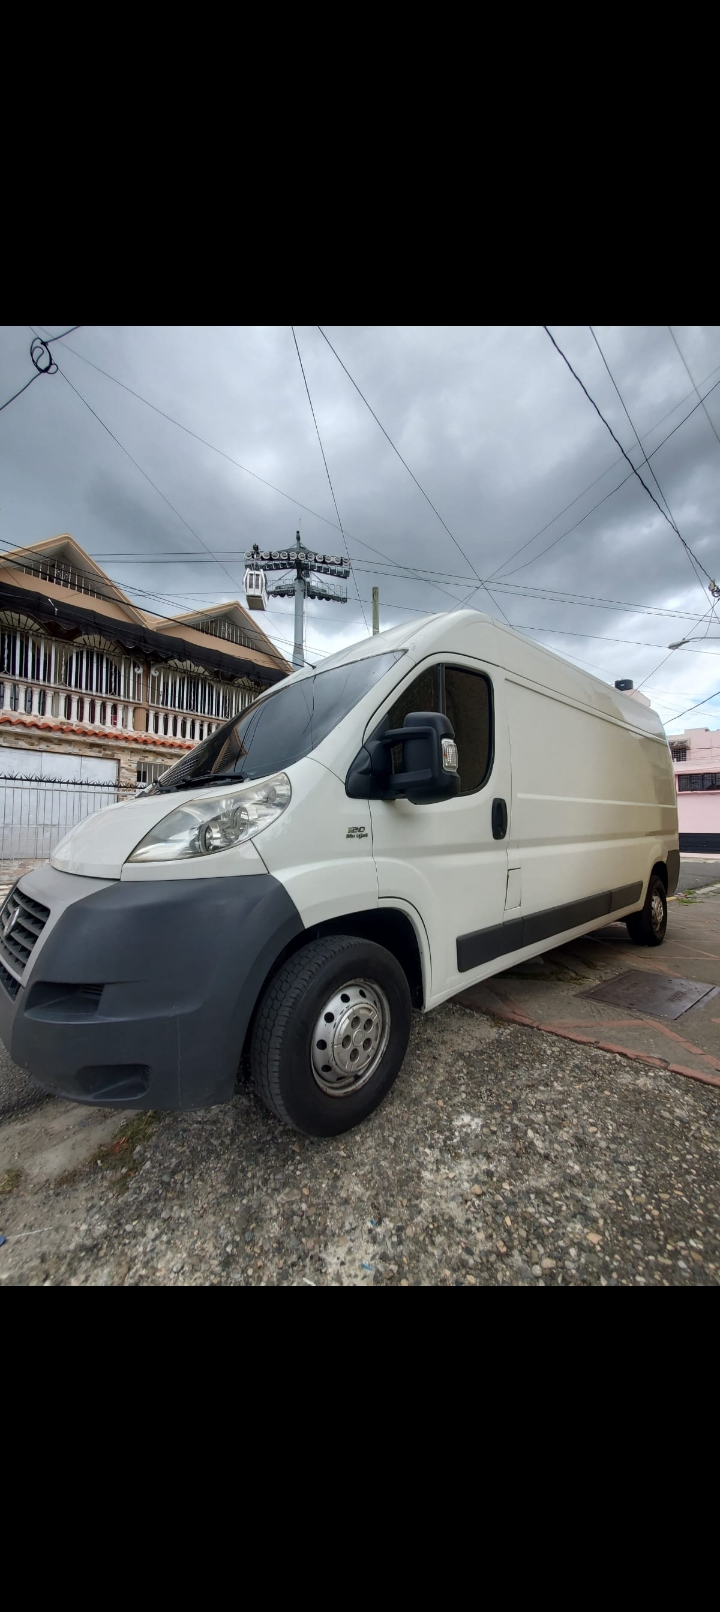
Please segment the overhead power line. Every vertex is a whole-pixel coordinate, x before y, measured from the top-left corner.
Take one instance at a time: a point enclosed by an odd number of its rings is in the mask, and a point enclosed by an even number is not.
[[[590,330],[603,362],[637,444],[641,447],[639,435],[630,415],[612,371],[594,329],[590,326]],[[647,684],[666,663],[676,651],[672,647],[654,669],[648,673],[638,686],[640,688]],[[653,468],[649,467],[668,514],[675,529],[677,528],[672,511]],[[707,633],[715,610],[715,601],[713,596],[710,610],[705,612],[695,626],[699,627],[707,618]],[[701,587],[702,582],[693,558],[693,565]]]
[[[336,523],[269,481],[243,464],[231,455],[172,416],[112,374],[73,347],[66,350],[104,376],[137,400],[201,444],[217,454],[249,476],[292,503],[295,507],[302,510],[335,530],[340,529]],[[355,535],[353,540],[384,558],[390,558]]]
[[[207,552],[211,553],[203,538],[195,531],[175,507],[138,462],[134,458],[69,379],[64,371],[60,370],[62,377],[89,410],[93,416],[140,473],[145,478],[155,491]],[[226,573],[234,589],[238,587],[237,581],[231,574],[223,562],[212,556],[215,563]]]
[[[595,608],[610,608],[626,610],[633,612],[646,613],[649,615],[657,615],[672,616],[680,619],[695,620],[695,617],[690,615],[690,613],[680,612],[673,612],[664,610],[660,607],[648,607],[635,605],[620,601],[603,600],[592,596],[586,596],[575,594],[570,595],[562,593],[561,590],[552,590],[532,589],[524,584],[515,584],[507,583],[505,578],[499,578],[496,587],[515,596],[528,597],[544,598],[553,603],[560,603],[564,602],[571,603],[577,603],[585,605],[590,605]],[[236,586],[235,580],[227,569],[222,563],[218,555],[211,550],[209,546],[204,541],[185,520],[170,502],[147,474],[132,456],[120,441],[115,437],[113,432],[105,424],[105,423],[78,390],[69,380],[64,371],[62,371],[63,377],[68,383],[90,410],[98,421],[113,439],[122,450],[135,466],[139,470],[168,505],[169,508],[181,519],[193,536],[205,549],[208,556],[208,561],[203,561],[199,556],[183,555],[180,557],[186,561],[191,561],[195,563],[217,563],[225,572],[234,587]],[[387,567],[398,571],[398,573],[404,574],[413,579],[436,587],[440,585],[434,581],[433,576],[429,571],[424,574],[420,574],[421,568],[398,565],[387,557],[382,557],[381,551],[372,549],[373,552],[381,556],[381,561],[383,561],[383,570]],[[449,578],[445,572],[435,572],[435,576],[441,575],[445,578],[446,586],[441,590],[447,593],[447,582],[449,581],[451,587],[460,585],[464,582],[466,587],[471,578],[463,579],[459,577],[455,583]],[[528,630],[543,632],[551,635],[554,631],[562,635],[572,635],[569,630],[555,629],[551,627],[545,628],[537,628]],[[154,594],[147,593],[147,590],[133,588],[129,591],[136,593],[145,593],[146,597],[154,599],[165,599],[169,596],[152,593]],[[380,570],[380,566],[373,566],[366,562],[362,562],[358,561],[357,563],[360,569],[375,570]],[[338,518],[340,529],[343,533],[343,537],[345,537],[344,531],[340,522],[339,513],[334,495],[330,478],[328,473],[328,477],[332,492]],[[478,574],[468,557],[458,544],[459,551],[461,552],[473,571],[476,578],[478,577]],[[181,429],[188,431],[188,434],[195,436],[197,434],[180,425],[180,422],[173,421],[171,416],[164,416],[173,423],[179,425]],[[142,563],[146,557],[140,556],[131,556],[129,559]],[[408,607],[390,605],[389,608],[394,609],[392,608],[407,610]],[[125,387],[123,382],[116,382],[125,390],[132,391],[132,389]],[[54,338],[52,337],[48,338],[48,346],[50,341],[57,340],[61,340],[60,336]],[[147,400],[142,398],[139,394],[132,393],[140,400],[147,403]],[[162,414],[164,411],[154,409],[156,405],[148,404],[149,407]],[[83,361],[90,363],[92,367],[99,369],[100,367],[95,365],[88,359]],[[114,381],[116,378],[110,375],[105,371],[99,371],[109,376],[107,377]],[[363,602],[358,590],[358,598],[362,610]],[[683,419],[677,426],[672,429],[676,430],[679,429],[679,426],[684,423]],[[466,601],[460,601],[457,607],[461,608]],[[317,421],[314,415],[314,409],[312,410],[317,432]],[[345,367],[337,354],[335,354],[344,369]],[[632,643],[637,643],[641,647],[640,641],[626,641]],[[482,579],[478,579],[480,585],[485,586]],[[472,590],[473,593],[479,590],[476,585]],[[363,547],[372,548],[372,546],[363,543]],[[309,401],[312,409],[312,402],[308,390]],[[303,371],[304,378],[307,391],[307,380]],[[323,451],[323,456],[327,472],[327,464]],[[367,626],[365,614],[363,609],[363,618]],[[77,353],[74,355],[82,358],[84,356]],[[629,422],[633,430],[632,423],[628,414]],[[326,517],[318,516],[318,518],[325,520]],[[71,334],[70,330],[62,334]],[[333,345],[325,338],[329,346]],[[623,449],[623,458],[627,456]],[[590,635],[585,635],[577,634],[577,636],[592,636]],[[206,444],[213,449],[213,444]],[[322,443],[319,437],[319,439],[322,452]],[[331,522],[326,522],[326,524],[335,525]],[[75,351],[74,349],[68,348],[68,351]],[[232,463],[240,463],[236,461],[231,460]],[[288,497],[291,495],[283,494],[283,496]],[[632,472],[634,475],[635,471],[633,466]],[[242,558],[238,552],[238,559]],[[418,611],[413,613],[419,614],[422,612]],[[230,458],[227,454],[223,457]],[[239,467],[244,470],[244,465]],[[310,513],[317,514],[317,512],[313,511]],[[254,472],[248,472],[253,476]],[[280,489],[272,489],[280,492]],[[268,486],[272,486],[272,484],[267,483]],[[168,563],[161,561],[157,563]],[[698,403],[695,407],[701,406]],[[221,453],[222,450],[215,450]],[[673,435],[671,431],[668,435]],[[300,358],[300,360],[302,369],[302,362]],[[659,443],[658,447],[663,445]],[[169,602],[178,602],[172,600]],[[524,630],[522,627],[518,630]],[[655,675],[652,672],[650,676]],[[203,439],[198,438],[201,442]],[[694,409],[689,412],[694,412]],[[507,617],[504,618],[507,622]],[[298,356],[300,357],[298,349]],[[352,377],[348,377],[352,380]],[[720,385],[720,382],[716,384]],[[159,614],[159,612],[154,613]]]
[[[51,346],[54,342],[62,340],[76,331],[82,328],[82,325],[70,327],[67,330],[56,335],[45,338],[46,342],[46,345]]]
[[[156,413],[201,444],[217,454],[249,476],[292,503],[297,509],[301,509],[335,530],[339,529],[336,523],[326,517],[247,467],[232,456],[173,417],[103,368],[72,347],[66,350],[94,369]],[[353,541],[358,542],[363,548],[385,560],[391,558],[371,544],[355,535]],[[431,584],[440,592],[446,591],[439,582]]]
[[[672,516],[672,512],[660,485],[655,471],[643,454],[642,446],[638,432],[632,420],[608,361],[594,328],[590,324],[589,329],[616,394],[642,456],[642,461],[647,465],[654,480],[667,511]]]
[[[335,493],[320,432],[296,335],[294,326],[291,326],[294,343],[302,375],[315,428],[339,526],[346,552],[348,548],[347,541],[340,516]],[[354,571],[350,561],[350,568],[366,629],[370,632]]]
[[[0,555],[0,563],[27,575],[30,581],[34,580],[41,583],[45,580],[28,571],[26,563],[14,557],[13,550],[17,547],[0,538],[0,549],[12,552]],[[75,569],[80,576],[92,584],[93,595],[106,602],[118,604],[117,593],[110,593],[102,590],[102,579],[94,572],[89,572],[76,565]],[[143,598],[174,604],[181,604],[178,600],[164,594],[155,593],[135,587],[125,589],[108,577],[110,584],[126,597],[129,593],[138,594]],[[274,656],[272,640],[268,639],[268,645],[254,646],[271,661],[283,670],[287,670],[287,661],[279,652]],[[57,557],[54,552],[32,549],[32,555],[38,560],[51,560]],[[164,614],[156,609],[146,611],[157,619],[175,623],[178,617]]]
[[[180,422],[122,381],[117,377],[93,361],[70,345],[66,350],[81,361],[91,367],[153,411],[201,444],[225,459],[243,472],[278,494],[325,524],[330,525],[334,529],[338,529],[336,523],[332,521],[284,490],[279,488],[246,466],[213,443],[204,438],[187,426]],[[594,485],[613,468],[612,464],[598,477],[575,499],[555,516],[542,528],[529,539],[505,561],[497,570],[503,570],[506,565],[540,536],[544,530],[553,525],[557,519],[591,490]],[[689,410],[687,415],[677,424],[647,457],[651,458],[659,449],[690,417],[702,404],[702,399]],[[655,430],[694,394],[691,393],[680,399],[677,403],[654,423],[647,435],[648,437]],[[397,563],[392,561],[389,557],[365,540],[354,535],[353,539],[366,549],[392,564]],[[550,549],[565,536],[569,535],[577,526],[572,526],[549,546]],[[610,498],[630,477],[628,476],[606,496]],[[704,376],[699,384],[704,385],[717,371],[713,370],[708,375]],[[526,564],[533,564],[535,560],[541,558],[548,549],[542,551]],[[432,584],[438,591],[446,592],[445,588],[438,581]],[[720,380],[708,390],[707,396],[720,385]],[[492,573],[490,578],[484,579],[489,582],[497,572]],[[583,519],[593,512],[591,509]],[[522,569],[526,567],[522,566],[515,569]],[[697,396],[697,388],[693,389]],[[347,536],[352,537],[348,532]],[[516,573],[507,573],[511,575]],[[50,340],[56,339],[51,337]]]
[[[41,371],[36,371],[36,374],[31,377],[20,389],[3,403],[0,407],[0,412],[6,408],[22,394],[38,377]]]
[[[542,600],[555,604],[579,605],[583,607],[620,610],[635,614],[682,620],[696,620],[696,612],[669,609],[665,607],[618,600],[601,596],[587,596],[577,591],[563,590],[522,583],[511,583],[502,578],[494,585],[514,597]],[[211,551],[211,558],[207,559],[181,551],[175,551],[163,557],[148,557],[120,551],[101,551],[98,560],[124,564],[211,564],[215,551]],[[432,578],[422,571],[402,566],[382,570],[377,566],[355,557],[354,563],[357,570],[389,579],[410,580],[420,583],[427,583]],[[469,578],[451,576],[446,579],[448,588],[467,587]],[[230,555],[237,553],[242,558],[241,551],[218,551]],[[417,613],[434,613],[424,608]]]
[[[509,573],[504,569],[513,559],[523,552],[546,530],[551,526],[555,524],[555,520],[560,518],[561,514],[565,512],[584,497],[600,479],[617,465],[620,461],[616,460],[600,476],[575,499],[563,511],[535,533],[499,566],[487,581],[505,571],[505,576],[511,576],[533,564],[541,558],[566,537],[574,531],[606,501],[610,498],[631,480],[634,472],[629,473],[613,488],[599,500],[581,517],[543,549]],[[648,463],[659,451],[676,431],[680,430],[701,405],[699,401],[666,435],[646,456],[643,449],[644,462]],[[719,380],[708,390],[706,397],[720,386]],[[647,434],[649,437],[663,420],[658,420]],[[672,414],[682,404],[678,404],[667,413]],[[710,379],[711,375],[705,378]],[[669,416],[665,415],[663,419]],[[688,400],[684,399],[680,402]]]
[[[677,721],[682,717],[694,710],[706,705],[720,694],[720,688],[701,701],[675,714],[670,720]]]
[[[47,340],[39,336],[34,327],[30,326],[34,339],[30,347],[30,356],[36,372],[16,393],[0,406],[0,412],[6,408],[29,388],[40,375],[50,375],[56,373],[58,367],[50,351],[51,342],[62,340],[64,336],[81,327],[73,327],[69,330]],[[41,362],[46,356],[48,363]]]
[[[343,370],[373,417],[386,439],[453,543],[470,567],[478,581],[478,585],[488,591],[474,565],[407,463],[365,396],[330,341],[322,327],[318,326],[318,329]],[[506,622],[509,620],[500,606],[499,606]]]
[[[711,584],[713,579],[703,564],[693,552],[690,546],[683,537],[675,523],[662,507],[642,477],[586,387],[547,326],[543,326],[550,340],[593,407],[626,460],[634,474],[664,519],[674,531],[688,555],[690,562],[698,566]]]
[[[688,376],[698,397],[712,431],[720,446],[720,436],[705,404],[705,400],[701,397],[686,360],[673,331],[672,327],[668,326],[668,330],[671,337]]]

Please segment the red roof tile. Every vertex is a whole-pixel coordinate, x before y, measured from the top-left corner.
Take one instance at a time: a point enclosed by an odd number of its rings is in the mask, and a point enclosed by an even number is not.
[[[163,748],[186,749],[194,747],[194,742],[175,737],[124,729],[120,727],[110,730],[104,729],[100,731],[96,728],[85,724],[2,712],[0,716],[0,723],[19,730],[30,728],[48,732],[86,736],[95,740],[107,739],[114,743],[118,741]]]

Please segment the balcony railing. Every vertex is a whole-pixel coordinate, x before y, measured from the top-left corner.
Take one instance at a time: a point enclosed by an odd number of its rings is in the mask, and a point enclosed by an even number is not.
[[[226,718],[210,720],[196,713],[181,711],[166,705],[149,704],[145,709],[146,716],[143,722],[147,732],[162,737],[176,737],[184,741],[198,742],[209,736]]]
[[[35,715],[55,720],[88,723],[99,728],[133,729],[135,706],[127,701],[62,689],[47,683],[38,683],[20,679],[8,680],[4,678],[0,682],[0,711],[22,715]]]
[[[0,682],[0,712],[18,716],[33,716],[96,728],[99,734],[109,735],[118,730],[130,733],[134,731],[195,742],[206,737],[218,726],[218,722],[195,718],[170,710],[166,707],[58,688],[50,684],[18,679],[2,678]]]

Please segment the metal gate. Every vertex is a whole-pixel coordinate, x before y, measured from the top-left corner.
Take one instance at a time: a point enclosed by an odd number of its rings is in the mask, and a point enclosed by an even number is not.
[[[89,781],[71,782],[49,778],[10,777],[0,774],[0,884],[6,884],[30,867],[48,859],[56,845],[76,824],[104,807],[133,796],[138,792],[134,788]]]

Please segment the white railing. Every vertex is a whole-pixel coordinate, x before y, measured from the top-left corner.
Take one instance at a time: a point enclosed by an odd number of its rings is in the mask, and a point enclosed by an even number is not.
[[[120,730],[129,733],[133,731],[197,742],[209,736],[226,718],[183,711],[155,703],[137,705],[126,700],[58,687],[48,683],[1,676],[0,681],[0,711],[18,717],[31,716],[93,727],[105,735]],[[250,704],[252,696],[242,694],[242,701]]]
[[[204,618],[194,622],[188,622],[187,625],[205,634],[232,642],[239,646],[251,649],[259,647],[250,638],[248,634],[225,618]]]
[[[162,737],[174,737],[183,741],[198,742],[209,736],[226,718],[210,719],[195,712],[181,711],[165,705],[151,703],[147,706],[147,732],[152,735],[156,734]]]
[[[46,561],[35,560],[20,566],[17,561],[13,562],[15,568],[35,578],[68,588],[73,591],[101,599],[107,599],[107,582],[103,591],[102,580],[91,574],[87,573],[66,562],[50,559]]]
[[[59,688],[51,684],[1,677],[0,682],[0,711],[16,715],[20,718],[25,715],[34,715],[56,720],[87,724],[100,730],[133,730],[135,706],[125,700]]]

